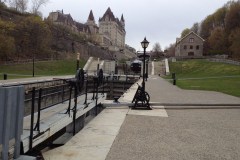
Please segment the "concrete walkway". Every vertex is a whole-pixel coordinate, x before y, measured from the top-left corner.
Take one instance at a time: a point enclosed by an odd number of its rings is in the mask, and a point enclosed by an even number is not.
[[[208,108],[210,109],[178,110],[164,110],[165,106],[157,106],[152,110],[132,110],[125,106],[118,108],[114,107],[106,109],[89,123],[84,129],[63,146],[43,153],[45,160],[63,159],[66,160],[77,160],[81,159],[88,160],[117,160],[115,159],[123,160],[127,159],[136,160],[143,160],[148,159],[152,160],[167,159],[230,159],[240,159],[239,146],[240,142],[239,135],[240,131],[240,98],[216,92],[203,91],[183,90],[175,86],[158,76],[151,76],[146,83],[146,89],[149,93],[151,97],[151,102],[161,103],[168,105],[192,105],[196,106],[200,105],[224,105],[226,109],[217,110]],[[230,105],[234,105],[239,107],[238,109],[229,109]]]
[[[205,159],[217,160],[221,159],[232,160],[236,160],[240,159],[240,134],[239,136],[240,130],[240,98],[216,92],[203,91],[183,90],[173,85],[161,78],[156,76],[151,76],[146,84],[146,89],[149,93],[152,101],[163,103],[170,105],[178,104],[181,108],[167,110],[166,108],[167,117],[163,116],[144,115],[127,115],[118,135],[115,140],[107,156],[106,160],[123,160],[127,159],[136,160],[162,160]],[[190,109],[183,109],[185,105],[195,105]],[[225,107],[219,109],[213,109],[215,105],[221,105]],[[196,106],[205,104],[207,109],[199,108]],[[235,105],[236,109],[232,109],[229,105]],[[145,112],[147,111],[139,110],[138,112]],[[158,111],[156,108],[151,111]],[[161,109],[162,106],[156,107]]]
[[[87,160],[104,160],[108,153],[114,140],[117,135],[122,124],[129,109],[125,107],[124,108],[112,109],[105,109],[77,134],[63,146],[57,148],[49,151],[43,154],[45,160],[82,160],[80,159]]]
[[[150,76],[150,77],[146,83],[146,91],[150,94],[151,100],[149,101],[153,102],[157,102],[164,105],[183,105],[181,106],[188,105],[198,106],[204,105],[208,106],[217,105],[231,106],[232,105],[239,105],[240,107],[240,98],[232,96],[218,92],[210,91],[186,90],[181,89],[176,86],[172,85],[171,83],[164,79],[158,76]]]
[[[168,117],[167,113],[164,109],[146,110],[140,111],[136,110],[132,110],[127,107],[110,107],[105,109],[86,126],[77,134],[68,141],[65,145],[43,153],[44,159],[47,160],[82,160],[80,159],[87,160],[105,160],[117,135],[118,135],[123,122],[128,115],[136,115],[156,117]]]

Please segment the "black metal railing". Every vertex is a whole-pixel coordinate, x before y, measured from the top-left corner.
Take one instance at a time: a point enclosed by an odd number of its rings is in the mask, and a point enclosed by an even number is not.
[[[108,93],[113,99],[114,95],[112,94],[111,96],[110,92],[113,92],[114,88],[121,88],[122,93],[132,85],[138,78],[132,79],[126,76],[125,80],[119,82],[119,78],[116,76],[104,76],[100,79],[99,76],[86,76],[85,74],[83,84],[79,90],[78,86],[76,79],[69,80],[65,81],[61,84],[58,84],[54,86],[44,87],[33,87],[31,91],[28,91],[25,101],[26,107],[31,109],[27,109],[26,115],[31,115],[30,133],[29,142],[29,150],[33,149],[33,139],[35,138],[33,133],[37,131],[40,136],[41,124],[40,126],[41,115],[42,111],[58,104],[64,103],[68,101],[68,105],[66,105],[66,110],[65,114],[69,114],[69,117],[72,112],[73,136],[76,132],[75,128],[76,124],[76,119],[78,96],[85,96],[82,105],[85,105],[84,109],[88,107],[89,103],[87,102],[90,100],[94,103],[95,101],[95,115],[99,114],[98,101],[100,95],[104,96],[104,93]],[[88,96],[90,92],[93,96]],[[34,118],[36,118],[36,122],[34,124]],[[73,101],[74,104],[72,104],[72,99]],[[31,102],[31,105],[28,104]]]
[[[104,83],[100,83],[98,77],[86,77],[84,80],[83,87],[82,85],[81,90],[78,89],[79,85],[77,85],[77,82],[71,81],[67,82],[67,81],[61,85],[53,86],[49,87],[39,88],[33,87],[31,91],[30,90],[28,94],[28,98],[24,101],[28,103],[31,102],[31,108],[29,112],[30,112],[31,118],[30,130],[29,145],[29,149],[30,151],[33,147],[34,131],[36,131],[40,132],[40,127],[41,111],[48,108],[64,102],[69,101],[65,114],[69,114],[70,117],[70,111],[72,111],[73,115],[73,136],[76,132],[75,128],[76,124],[77,102],[78,97],[84,95],[85,97],[85,102],[82,103],[85,104],[85,108],[89,107],[88,106],[87,100],[89,100],[87,96],[89,95],[87,94],[93,92],[93,96],[91,100],[94,102],[95,100],[95,106],[99,105],[98,104],[98,94],[100,91],[99,88],[103,88],[104,91],[104,85],[103,87],[102,84]],[[35,114],[37,114],[36,118],[38,119],[34,125],[34,120]],[[71,106],[72,99],[74,100],[74,104],[72,105]],[[98,114],[97,108],[96,106],[96,114]],[[101,92],[103,95],[103,90]],[[50,101],[51,102],[46,102],[46,101]],[[31,99],[30,97],[31,94]],[[50,99],[48,98],[51,97]],[[37,110],[36,108],[37,105]]]

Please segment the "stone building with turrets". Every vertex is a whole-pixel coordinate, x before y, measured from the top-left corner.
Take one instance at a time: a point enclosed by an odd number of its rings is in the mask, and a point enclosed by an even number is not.
[[[120,20],[114,16],[114,15],[110,8],[109,7],[105,13],[104,13],[103,17],[99,18],[99,33],[104,36],[102,36],[102,43],[101,45],[109,48],[114,47],[113,50],[123,50],[125,46],[125,38],[126,34],[125,27],[125,21],[123,15],[122,15]]]
[[[84,34],[89,40],[90,38],[92,42],[100,44],[102,47],[112,51],[123,51],[125,47],[125,38],[126,34],[125,27],[125,21],[123,15],[122,15],[120,21],[119,18],[115,17],[109,6],[109,8],[106,11],[100,19],[99,17],[99,26],[96,24],[94,16],[92,10],[90,12],[86,23],[81,23],[74,21],[70,14],[64,14],[63,11],[58,11],[49,13],[49,15],[47,19],[53,22],[53,23],[61,25],[71,30],[80,34]]]

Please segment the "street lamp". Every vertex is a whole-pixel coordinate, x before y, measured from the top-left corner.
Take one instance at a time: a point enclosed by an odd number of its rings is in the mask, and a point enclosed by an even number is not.
[[[143,61],[143,78],[142,87],[144,92],[145,90],[145,75],[146,77],[145,72],[145,64],[146,50],[147,46],[148,48],[149,43],[146,39],[146,36],[143,41],[141,43],[143,50],[144,48]]]
[[[33,54],[32,57],[33,55],[32,60],[32,76],[35,77],[35,54],[33,52]]]
[[[149,58],[147,58],[146,61],[146,78],[145,76],[146,80],[147,82],[148,76],[148,70]]]

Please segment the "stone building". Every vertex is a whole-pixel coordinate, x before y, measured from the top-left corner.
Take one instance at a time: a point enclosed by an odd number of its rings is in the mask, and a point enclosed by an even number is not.
[[[203,56],[203,47],[204,39],[202,38],[198,35],[192,31],[193,32],[191,32],[182,38],[177,38],[176,42],[175,51],[175,56],[184,56],[182,57],[191,56]]]
[[[48,18],[47,18],[48,20],[53,22],[53,23],[61,25],[66,27],[76,32],[78,32],[78,29],[75,22],[71,16],[70,14],[64,14],[62,9],[62,11],[58,10],[59,11],[51,12],[50,11]]]
[[[125,46],[125,38],[126,34],[125,27],[125,21],[123,15],[122,15],[120,20],[114,16],[114,15],[110,8],[108,8],[104,14],[103,17],[99,18],[99,32],[102,36],[102,41],[101,45],[109,48],[112,50],[123,50]],[[111,47],[113,48],[110,48]]]
[[[89,29],[90,34],[98,34],[99,32],[99,28],[95,22],[95,20],[92,10],[91,10],[89,14],[89,16],[87,22],[85,24]]]
[[[123,15],[122,15],[120,20],[114,16],[113,12],[111,11],[110,7],[109,7],[104,14],[102,18],[99,18],[99,26],[96,24],[94,16],[92,10],[90,12],[86,23],[85,24],[74,21],[70,14],[64,14],[63,11],[58,11],[49,13],[49,15],[47,19],[51,21],[56,24],[59,24],[68,28],[75,32],[81,33],[83,34],[89,39],[93,42],[96,43],[100,44],[102,47],[112,51],[123,51],[125,47],[125,38],[126,34],[125,27],[125,21]]]
[[[83,33],[87,35],[94,34],[98,34],[98,31],[99,29],[95,21],[92,10],[90,11],[88,19],[86,23],[85,24],[74,21],[70,14],[64,14],[62,9],[62,11],[50,12],[48,17],[47,19],[53,22],[53,23],[61,25],[66,27],[71,30],[75,32]]]

